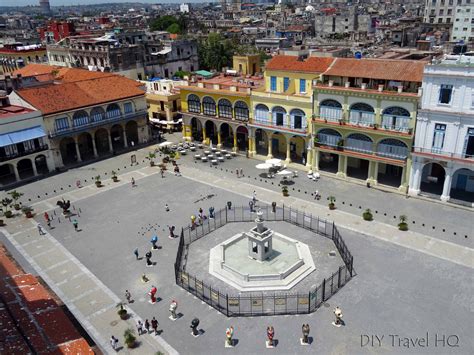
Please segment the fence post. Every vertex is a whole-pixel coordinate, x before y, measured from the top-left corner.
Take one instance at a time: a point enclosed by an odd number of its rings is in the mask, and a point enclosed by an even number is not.
[[[351,254],[350,269],[350,275],[352,279],[353,276],[353,257]]]
[[[228,294],[226,294],[226,314],[228,318],[229,316],[229,307]]]
[[[311,311],[311,289],[308,293],[308,315]]]
[[[322,290],[322,300],[324,303],[325,299],[325,286],[326,280],[324,277],[323,281]]]
[[[335,225],[333,220],[333,224],[332,222],[333,226],[332,231],[332,238],[334,241],[335,233]]]
[[[226,219],[225,217],[226,224],[228,222],[227,215],[227,205],[225,208],[225,215]]]
[[[342,267],[340,265],[338,272],[338,290],[341,286],[341,280],[340,282],[341,278],[341,271]]]
[[[285,208],[284,203],[282,207],[283,211],[283,220],[284,222]]]

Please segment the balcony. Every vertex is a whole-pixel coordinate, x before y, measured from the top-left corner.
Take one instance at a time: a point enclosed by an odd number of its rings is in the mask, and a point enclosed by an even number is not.
[[[52,138],[69,135],[75,133],[79,133],[90,129],[112,123],[115,123],[132,119],[136,118],[140,118],[140,116],[146,117],[148,114],[146,109],[140,110],[130,113],[124,114],[119,114],[114,116],[108,117],[107,116],[101,120],[89,122],[89,123],[78,126],[68,127],[54,130],[49,132],[49,137]]]
[[[349,119],[349,123],[353,125],[369,127],[373,127],[375,123],[375,114],[372,112],[361,111],[355,110],[350,110]]]
[[[245,123],[249,121],[249,115],[236,115],[235,112],[232,116],[228,115],[206,115],[201,112],[193,112],[189,111],[187,112],[180,112],[180,114],[184,114],[196,117],[200,117],[206,119],[215,119],[227,121],[234,121],[241,122]]]
[[[416,153],[432,157],[437,157],[446,159],[463,161],[467,162],[471,164],[474,162],[474,155],[468,154],[466,153],[462,154],[456,153],[446,152],[441,149],[437,148],[426,148],[414,147],[413,149],[413,153]]]
[[[253,119],[251,123],[253,125],[257,127],[268,128],[274,129],[277,130],[283,130],[300,133],[306,133],[307,129],[307,121],[305,117],[302,120],[301,125],[295,125],[291,123],[290,124],[283,122],[276,122],[263,119]]]
[[[39,146],[32,149],[26,150],[22,152],[18,152],[4,156],[0,156],[0,162],[3,162],[18,158],[25,156],[43,151],[48,150],[49,146],[45,144]]]
[[[321,108],[320,106],[320,113],[319,117],[322,119],[329,121],[337,122],[342,119],[343,119],[343,111],[341,108],[327,107],[322,106]]]
[[[382,115],[382,123],[380,127],[381,129],[405,133],[411,133],[411,128],[410,130],[409,125],[411,118],[406,116],[389,115],[386,114]]]

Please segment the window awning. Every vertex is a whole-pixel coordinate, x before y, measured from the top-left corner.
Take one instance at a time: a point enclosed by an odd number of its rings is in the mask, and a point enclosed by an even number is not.
[[[46,136],[45,132],[41,126],[38,126],[34,127],[9,133],[2,136],[8,136],[11,141],[9,144],[14,144]]]
[[[0,147],[8,146],[9,145],[13,144],[8,134],[3,134],[1,135],[0,136]]]

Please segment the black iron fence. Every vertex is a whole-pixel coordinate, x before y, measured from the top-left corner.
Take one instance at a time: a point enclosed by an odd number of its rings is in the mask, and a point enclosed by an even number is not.
[[[182,228],[175,265],[175,275],[177,284],[217,310],[228,316],[254,316],[292,314],[304,314],[314,312],[319,306],[333,295],[353,277],[353,259],[334,223],[285,206],[274,209],[270,206],[259,206],[258,208],[263,214],[263,218],[267,221],[285,221],[296,225],[328,238],[332,239],[344,262],[330,277],[324,279],[319,286],[310,289],[307,293],[303,292],[294,293],[281,291],[260,293],[250,292],[234,295],[223,293],[214,287],[190,274],[186,270],[187,253],[190,244],[230,222],[253,222],[256,216],[249,207],[239,206],[215,211],[214,218],[204,220],[201,224]]]

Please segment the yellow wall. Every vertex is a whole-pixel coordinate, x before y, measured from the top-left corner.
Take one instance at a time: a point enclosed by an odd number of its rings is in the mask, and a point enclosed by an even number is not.
[[[216,109],[218,112],[218,101],[224,98],[230,101],[232,103],[233,107],[237,101],[242,101],[246,103],[249,109],[249,115],[251,118],[252,110],[250,104],[250,95],[242,93],[232,93],[228,91],[223,90],[219,92],[197,91],[195,86],[192,91],[185,88],[181,88],[180,92],[181,100],[181,112],[188,112],[187,98],[190,94],[194,94],[198,96],[202,102],[203,98],[207,96],[213,98],[216,103]]]
[[[260,55],[250,55],[246,56],[234,56],[233,59],[233,69],[239,71],[244,75],[248,74],[253,75],[257,72],[261,72],[260,65]],[[253,66],[255,63],[255,71],[253,70]],[[240,66],[241,64],[242,70],[240,70]]]
[[[319,78],[319,74],[311,73],[288,72],[278,71],[266,70],[264,74],[265,82],[265,90],[271,93],[271,77],[274,76],[277,78],[277,93],[294,94],[301,95],[299,90],[300,88],[300,79],[306,79],[306,86],[305,95],[311,96],[312,92],[312,81]],[[287,91],[284,91],[284,80],[285,76],[289,78],[289,87]]]

